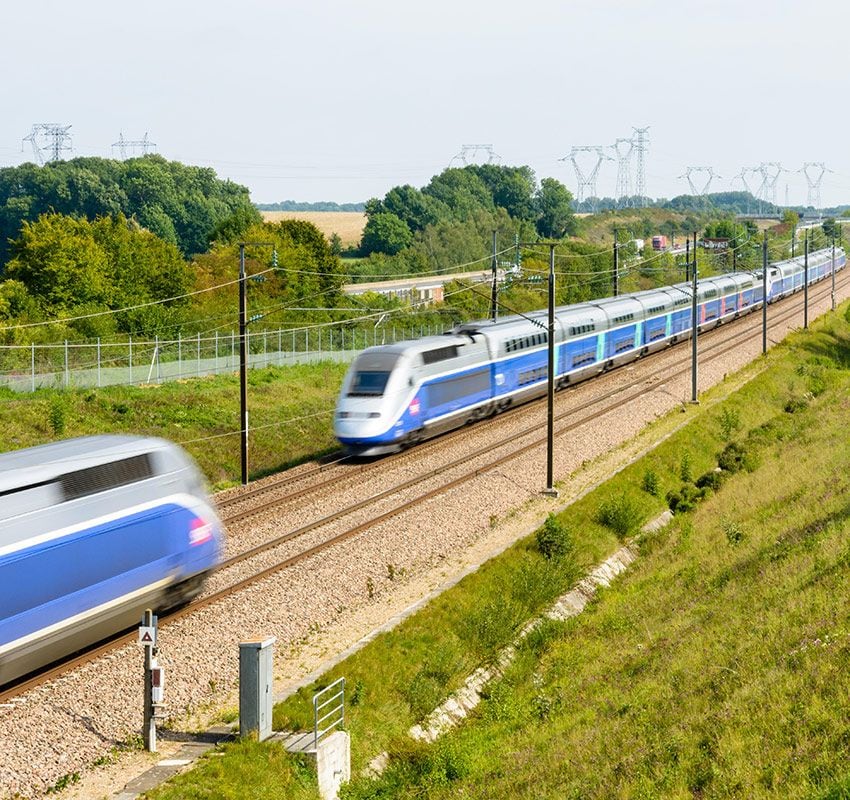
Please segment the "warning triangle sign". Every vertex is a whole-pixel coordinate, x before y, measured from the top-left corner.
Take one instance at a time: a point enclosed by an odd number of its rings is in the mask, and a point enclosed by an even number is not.
[[[146,632],[142,635],[141,640],[142,643],[152,642],[153,640],[152,636],[151,636],[150,632]]]

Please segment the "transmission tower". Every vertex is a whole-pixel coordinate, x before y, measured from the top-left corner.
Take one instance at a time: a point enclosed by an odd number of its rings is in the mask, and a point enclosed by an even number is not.
[[[65,126],[55,123],[39,123],[33,125],[30,134],[23,138],[22,142],[30,141],[36,162],[40,165],[44,164],[45,160],[49,162],[60,160],[62,151],[72,151],[71,136],[68,132],[72,125]],[[49,154],[46,160],[44,156],[45,152]]]
[[[616,196],[618,207],[623,207],[630,204],[632,195],[631,168],[631,157],[634,150],[634,140],[627,138],[617,138],[612,148],[617,158],[617,173]]]
[[[576,173],[578,183],[577,192],[577,202],[581,203],[586,197],[595,201],[598,197],[597,192],[597,180],[600,167],[604,161],[614,161],[611,157],[606,154],[603,146],[573,146],[569,155],[559,160],[570,160]],[[591,160],[589,168],[586,163],[584,168],[580,165],[579,160],[585,160],[583,153],[590,153],[595,154],[595,162]],[[585,189],[590,190],[585,196]]]
[[[759,192],[760,198],[766,202],[776,206],[776,187],[778,179],[781,173],[789,171],[782,167],[781,162],[762,162],[758,169],[762,177],[762,181]]]
[[[633,128],[634,133],[633,142],[637,157],[636,164],[636,178],[635,193],[639,199],[637,200],[641,207],[645,207],[646,203],[645,159],[649,144],[648,133],[649,127],[644,128]]]
[[[466,166],[472,163],[478,163],[479,153],[487,157],[485,163],[489,164],[501,162],[501,156],[495,153],[492,144],[463,144],[459,153],[452,157],[449,163],[449,167],[453,166],[455,162],[459,162]]]
[[[113,151],[116,146],[119,150],[121,160],[125,160],[129,157],[136,157],[137,151],[141,151],[141,155],[145,155],[150,151],[154,151],[157,145],[149,140],[147,131],[142,140],[128,140],[123,137],[123,132],[120,132],[118,142],[112,144]]]
[[[722,176],[716,174],[711,166],[688,166],[684,175],[679,176],[679,179],[686,178],[690,187],[692,195],[699,196],[704,196],[709,192],[711,184],[715,178],[722,179]],[[707,176],[703,183],[700,191],[694,182],[693,175],[703,175]]]
[[[824,175],[828,172],[833,172],[825,166],[824,162],[806,162],[798,172],[802,172],[806,178],[808,186],[807,205],[815,209],[820,217],[821,201],[820,189]]]

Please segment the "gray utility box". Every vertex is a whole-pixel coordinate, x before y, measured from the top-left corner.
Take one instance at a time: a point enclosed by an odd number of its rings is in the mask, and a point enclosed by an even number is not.
[[[240,643],[240,663],[239,668],[240,690],[240,736],[257,735],[259,742],[272,736],[273,658],[273,646],[276,640],[272,637],[265,640],[257,640]]]

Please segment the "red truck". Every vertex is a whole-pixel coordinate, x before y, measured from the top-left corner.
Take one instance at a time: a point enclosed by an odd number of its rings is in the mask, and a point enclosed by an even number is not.
[[[654,235],[651,240],[652,249],[658,251],[667,249],[667,237],[664,235]]]

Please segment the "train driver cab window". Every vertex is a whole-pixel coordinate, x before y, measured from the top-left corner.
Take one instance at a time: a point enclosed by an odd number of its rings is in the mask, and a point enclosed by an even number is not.
[[[355,374],[348,396],[359,396],[363,397],[372,396],[377,397],[383,395],[390,375],[390,371],[359,370]]]

